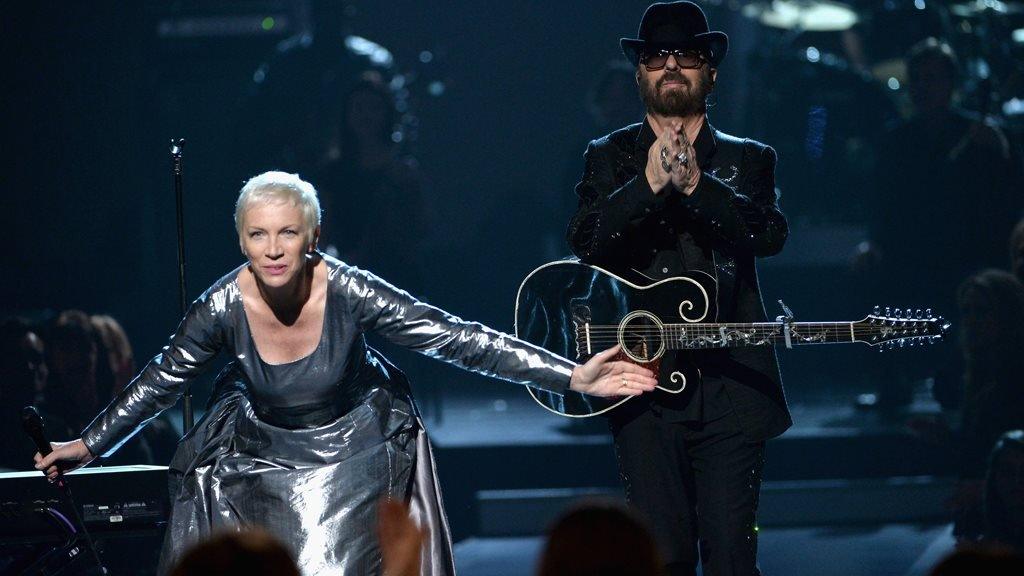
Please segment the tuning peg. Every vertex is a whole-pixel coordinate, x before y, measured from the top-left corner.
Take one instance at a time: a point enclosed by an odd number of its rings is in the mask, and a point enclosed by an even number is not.
[[[902,312],[898,307],[895,311],[894,316],[897,318],[902,318]]]
[[[873,316],[874,315],[876,315],[876,316],[881,314],[881,310],[880,306],[875,305],[872,311]]]
[[[890,307],[886,307],[885,310],[885,316],[887,317],[891,316],[891,309]]]
[[[927,317],[931,317],[932,315],[932,309],[929,308],[925,310],[925,316]]]
[[[919,319],[923,318],[922,311],[921,309],[916,309],[915,312],[915,318]]]

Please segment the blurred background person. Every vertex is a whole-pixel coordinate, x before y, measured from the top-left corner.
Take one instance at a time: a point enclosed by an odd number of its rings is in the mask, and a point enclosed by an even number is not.
[[[637,92],[636,70],[626,62],[614,60],[605,63],[584,96],[583,109],[587,112],[574,136],[574,140],[570,148],[566,151],[560,188],[553,197],[549,214],[543,215],[551,222],[546,227],[549,231],[545,244],[545,255],[550,261],[565,256],[564,237],[564,224],[578,208],[575,196],[563,192],[574,189],[579,180],[579,169],[580,159],[595,134],[607,134],[623,126],[628,126],[644,116],[644,108]]]
[[[136,367],[133,350],[129,339],[120,323],[110,315],[92,315],[90,319],[96,334],[98,346],[97,395],[102,405],[113,399],[125,388],[136,373]],[[129,441],[129,445],[135,443],[123,455],[119,452],[105,462],[109,464],[147,464],[166,465],[171,461],[180,436],[167,412],[155,417],[140,433]],[[131,461],[132,457],[138,461]]]
[[[0,469],[13,470],[31,470],[25,458],[37,450],[31,439],[22,431],[21,412],[24,407],[34,404],[38,393],[45,387],[48,375],[43,342],[29,323],[21,318],[12,317],[4,320],[0,327],[0,435],[4,440],[0,445]],[[71,432],[62,421],[46,411],[40,410],[47,432],[55,436]]]
[[[978,269],[1003,265],[1004,243],[1024,206],[1020,176],[1008,139],[990,117],[958,108],[956,98],[960,84],[960,63],[949,44],[930,37],[913,46],[905,57],[913,116],[886,132],[879,146],[868,226],[870,242],[863,245],[856,264],[866,277],[875,301],[899,303],[899,307],[930,308],[952,320],[954,331],[959,324],[956,317],[956,287],[961,280]],[[878,363],[876,406],[889,415],[906,407],[912,399],[913,383],[930,377],[955,378],[956,367],[934,367],[934,359],[925,353],[902,354],[898,362],[889,355]]]
[[[363,72],[348,88],[323,118],[329,138],[314,177],[327,192],[322,199],[325,213],[332,215],[335,225],[324,229],[322,240],[325,250],[346,262],[373,270],[416,293],[422,293],[424,282],[424,267],[429,260],[421,249],[430,230],[429,223],[431,211],[423,192],[417,161],[403,152],[400,143],[399,115],[393,92],[378,71]]]
[[[66,426],[77,433],[85,428],[99,410],[118,395],[134,374],[134,358],[129,340],[118,322],[112,317],[103,315],[91,317],[81,310],[67,310],[62,312],[51,322],[47,335],[47,356],[50,374],[41,396],[41,407],[64,422]],[[153,420],[152,426],[130,440],[115,454],[103,460],[103,465],[153,464],[162,465],[169,463],[177,443],[178,435],[166,414]],[[50,437],[58,437],[54,431]]]
[[[1024,342],[1024,286],[1011,274],[1002,270],[989,269],[974,275],[963,282],[958,291],[959,311],[962,321],[960,341],[964,365],[962,411],[959,440],[960,479],[952,502],[956,519],[955,533],[961,540],[976,540],[984,533],[983,492],[986,462],[992,447],[1005,431],[1024,428],[1024,404],[1020,400],[1024,395],[1024,356],[1020,352]]]
[[[49,377],[43,392],[42,403],[45,409],[59,416],[74,430],[81,430],[91,421],[100,406],[97,380],[103,380],[103,386],[109,389],[112,376],[109,365],[106,361],[100,362],[99,339],[88,315],[80,310],[64,310],[51,321],[46,334],[46,359],[49,370]]]
[[[1024,554],[1024,430],[1020,429],[1005,432],[996,443],[991,453],[986,477],[984,499],[986,526],[983,541],[1007,547],[1019,554]]]

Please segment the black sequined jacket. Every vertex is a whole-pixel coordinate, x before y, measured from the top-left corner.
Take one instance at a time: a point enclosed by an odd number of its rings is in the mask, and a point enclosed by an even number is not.
[[[757,322],[766,320],[755,268],[755,258],[774,255],[781,251],[788,234],[787,221],[779,209],[774,181],[776,154],[772,148],[756,141],[729,136],[705,123],[693,145],[702,171],[700,181],[690,197],[677,192],[653,193],[644,174],[649,149],[657,139],[648,122],[628,126],[590,143],[585,155],[585,171],[576,189],[580,205],[568,228],[567,238],[574,253],[584,262],[597,265],[641,285],[685,273],[704,272],[718,281],[718,322]],[[753,441],[778,436],[791,424],[774,350],[767,346],[698,353],[697,362],[705,379],[721,382],[745,435]]]

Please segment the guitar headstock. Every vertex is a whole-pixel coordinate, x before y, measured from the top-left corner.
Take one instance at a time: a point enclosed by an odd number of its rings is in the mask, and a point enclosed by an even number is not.
[[[889,349],[928,344],[940,341],[949,333],[950,323],[940,316],[933,316],[931,309],[913,311],[909,308],[905,310],[885,308],[884,312],[877,306],[872,313],[860,321],[853,323],[853,340]]]

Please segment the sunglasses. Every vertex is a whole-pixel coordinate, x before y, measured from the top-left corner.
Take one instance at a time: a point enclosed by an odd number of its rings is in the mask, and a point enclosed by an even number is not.
[[[693,69],[700,68],[707,60],[705,56],[701,52],[693,50],[667,50],[661,49],[655,51],[645,52],[641,55],[640,60],[644,65],[648,71],[655,71],[664,68],[667,63],[669,56],[674,56],[677,64],[680,68],[687,69]]]

